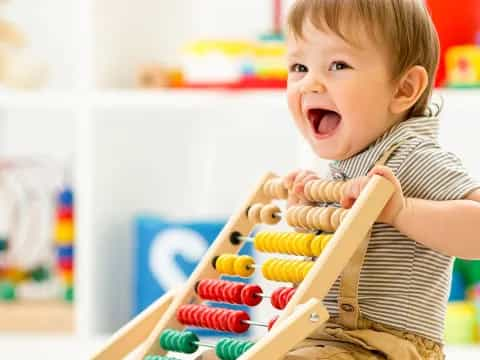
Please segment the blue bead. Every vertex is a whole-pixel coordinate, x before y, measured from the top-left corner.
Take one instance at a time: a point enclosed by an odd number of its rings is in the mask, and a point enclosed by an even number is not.
[[[74,248],[72,245],[68,245],[66,246],[58,246],[57,249],[57,257],[60,258],[72,258],[74,254]]]
[[[73,204],[73,192],[69,189],[68,188],[59,193],[58,199],[59,205],[70,206],[74,205]]]

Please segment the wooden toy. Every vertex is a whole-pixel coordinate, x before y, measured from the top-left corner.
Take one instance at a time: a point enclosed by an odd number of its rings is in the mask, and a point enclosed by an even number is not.
[[[194,353],[200,348],[214,348],[218,357],[224,360],[269,360],[280,359],[294,346],[306,338],[323,324],[330,317],[322,301],[359,246],[366,241],[371,227],[393,193],[393,185],[382,177],[374,176],[362,192],[350,210],[330,206],[339,201],[346,183],[341,181],[312,180],[305,185],[305,197],[314,204],[320,202],[322,206],[290,206],[284,216],[274,201],[286,199],[289,190],[284,187],[282,178],[269,173],[263,178],[244,204],[230,219],[186,283],[164,296],[116,333],[108,343],[92,358],[96,360],[121,359],[139,346],[138,359],[155,360],[176,359],[168,351]],[[275,308],[283,310],[277,319],[272,319],[268,325],[252,321],[247,312],[206,306],[201,301],[206,300],[255,306],[268,297]],[[249,326],[268,326],[269,332],[255,342],[225,338],[214,344],[203,343],[193,331],[183,331],[186,326],[208,328],[237,334],[244,333]],[[256,271],[260,271],[267,280],[292,283],[296,286],[277,289],[270,295],[265,294],[259,285],[219,280],[221,274],[249,277]],[[253,242],[255,250],[268,253],[278,253],[301,256],[301,259],[270,258],[262,264],[256,264],[253,257],[236,255],[245,242]],[[303,232],[283,232],[261,231],[250,237],[253,228],[260,223],[274,226],[283,219],[292,227]]]

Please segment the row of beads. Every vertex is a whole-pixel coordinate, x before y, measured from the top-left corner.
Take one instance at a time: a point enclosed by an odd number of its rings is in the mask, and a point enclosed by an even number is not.
[[[314,265],[314,262],[310,261],[289,260],[270,258],[262,265],[262,273],[265,278],[269,280],[281,282],[299,283],[304,280],[308,273]]]
[[[237,333],[243,333],[249,329],[249,324],[245,322],[250,320],[248,313],[244,311],[219,308],[211,308],[205,305],[187,304],[179,307],[177,313],[177,320],[182,324],[187,325]]]
[[[281,211],[279,207],[273,204],[266,205],[258,203],[253,205],[247,209],[247,217],[249,221],[255,224],[262,223],[272,225],[277,224],[281,219],[280,215]]]
[[[328,207],[298,206],[292,206],[287,211],[286,220],[289,225],[296,228],[300,228],[308,230],[319,230],[328,232],[332,232],[336,231],[348,213],[348,210],[342,208]]]
[[[172,351],[182,353],[191,354],[198,350],[199,346],[199,339],[195,334],[189,331],[180,332],[172,329],[166,329],[160,336],[159,342],[162,348],[167,351]],[[242,341],[231,339],[222,339],[214,346],[217,357],[223,360],[235,360],[252,347],[254,343],[250,341]],[[154,355],[150,355],[145,358],[145,360],[158,360],[169,359],[162,357],[157,357]]]
[[[313,266],[314,262],[310,261],[293,260],[289,260],[270,258],[261,266],[264,277],[271,281],[298,283],[302,281],[307,276],[308,272]],[[252,275],[256,266],[253,258],[245,255],[241,256],[230,254],[224,254],[217,257],[214,262],[215,269],[221,274],[232,275],[247,277]]]
[[[205,279],[198,282],[196,289],[197,293],[201,299],[240,305],[255,306],[259,304],[264,296],[262,288],[259,285],[213,279]],[[271,303],[276,309],[283,310],[286,306],[295,292],[296,288],[286,287],[281,287],[276,289],[271,295]]]
[[[214,266],[217,271],[222,274],[229,275],[234,275],[244,277],[249,277],[254,274],[255,269],[253,266],[255,263],[253,257],[245,255],[240,256],[232,254],[222,254],[214,259]]]
[[[310,233],[271,232],[263,231],[257,233],[254,238],[254,246],[256,250],[269,253],[279,253],[292,255],[313,257],[314,256],[319,256],[327,244],[334,235],[324,233],[317,235]]]
[[[339,202],[344,191],[344,186],[348,183],[342,181],[314,180],[310,180],[305,184],[304,193],[306,199],[313,202]],[[276,199],[286,199],[288,196],[288,190],[284,187],[282,178],[274,178],[267,181],[264,185],[263,189],[265,194],[270,197]]]

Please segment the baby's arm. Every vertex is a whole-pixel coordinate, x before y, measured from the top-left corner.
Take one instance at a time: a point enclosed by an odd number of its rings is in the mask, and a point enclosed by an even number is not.
[[[377,166],[370,172],[369,176],[353,180],[345,189],[342,205],[347,208],[351,206],[372,175],[377,174],[389,179],[396,186],[396,191],[380,216],[380,221],[391,225],[412,239],[428,247],[449,255],[469,259],[480,258],[480,190],[473,191],[463,200],[434,201],[408,197],[404,197],[400,183],[390,169],[386,167]]]

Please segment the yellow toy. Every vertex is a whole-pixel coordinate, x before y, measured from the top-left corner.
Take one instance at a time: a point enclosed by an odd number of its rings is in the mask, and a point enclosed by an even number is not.
[[[110,360],[122,358],[141,345],[137,359],[150,360],[170,360],[175,358],[165,354],[169,351],[192,353],[205,348],[215,348],[217,356],[223,360],[271,360],[280,359],[294,346],[306,338],[328,320],[329,314],[321,302],[330,288],[359,247],[367,241],[370,229],[393,193],[393,185],[381,176],[374,176],[350,210],[325,206],[292,206],[283,217],[280,208],[271,201],[287,199],[289,190],[284,187],[282,178],[269,173],[263,178],[244,204],[230,219],[187,282],[164,296],[116,333],[104,348],[92,357],[96,360]],[[255,342],[224,338],[216,344],[203,343],[193,332],[183,331],[186,325],[237,333],[245,332],[250,326],[263,325],[251,320],[247,312],[217,308],[211,308],[200,304],[204,300],[222,301],[237,304],[255,305],[267,297],[271,298],[272,306],[283,310],[278,319],[272,319],[268,326],[271,330]],[[305,197],[314,203],[325,203],[338,202],[346,182],[339,181],[312,180],[305,185]],[[221,273],[246,277],[251,276],[254,271],[260,271],[268,280],[293,283],[298,286],[277,289],[271,296],[264,294],[260,286],[219,280]],[[262,252],[301,256],[301,259],[272,258],[261,264],[256,264],[252,257],[236,255],[245,242],[253,242],[255,249]],[[248,236],[258,223],[275,225],[283,219],[294,229],[303,229],[303,233],[262,231],[256,234],[253,238]]]

